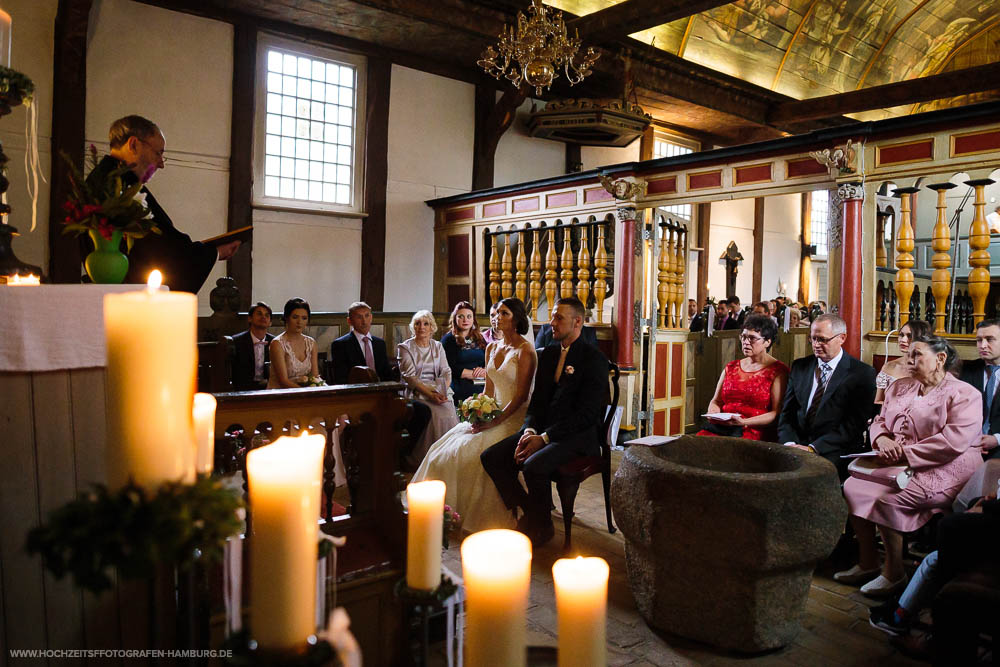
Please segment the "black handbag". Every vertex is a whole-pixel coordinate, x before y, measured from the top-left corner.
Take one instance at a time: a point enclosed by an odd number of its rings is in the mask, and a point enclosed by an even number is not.
[[[744,427],[739,425],[721,424],[706,420],[705,424],[703,426],[703,430],[708,431],[716,435],[728,437],[734,437],[743,438]]]

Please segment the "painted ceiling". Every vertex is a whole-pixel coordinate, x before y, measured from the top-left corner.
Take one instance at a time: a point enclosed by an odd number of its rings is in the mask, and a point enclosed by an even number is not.
[[[630,35],[631,37],[693,62],[799,100],[846,92],[1000,61],[1000,0],[739,0],[709,11]],[[854,119],[870,120],[999,98],[997,90],[946,100],[853,114]],[[581,17],[618,3],[623,0],[544,0],[547,4]]]

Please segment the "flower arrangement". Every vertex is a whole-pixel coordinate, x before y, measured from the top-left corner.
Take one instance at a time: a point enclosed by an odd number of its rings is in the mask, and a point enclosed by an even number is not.
[[[463,521],[461,515],[454,510],[450,506],[446,504],[443,509],[443,530],[442,534],[443,548],[447,549],[449,546],[449,536],[454,532],[459,532]]]
[[[316,387],[327,386],[323,378],[318,376],[307,375],[303,386],[308,387]]]
[[[95,177],[98,160],[96,147],[91,143],[88,153],[90,174],[86,179],[67,154],[61,154],[68,167],[71,190],[70,198],[62,205],[66,212],[64,234],[80,234],[96,231],[106,240],[111,240],[114,232],[120,231],[125,238],[130,251],[135,240],[151,233],[161,234],[146,203],[146,194],[139,191],[155,170],[154,164],[138,182],[130,186],[125,185],[124,177],[130,170],[129,165],[122,165],[110,171],[102,178]]]
[[[30,105],[33,98],[35,87],[31,79],[22,73],[6,67],[0,66],[0,100],[10,108],[21,104]]]
[[[481,393],[465,398],[459,406],[459,414],[461,419],[472,424],[488,422],[491,421],[499,415],[501,410],[495,399],[485,394]]]

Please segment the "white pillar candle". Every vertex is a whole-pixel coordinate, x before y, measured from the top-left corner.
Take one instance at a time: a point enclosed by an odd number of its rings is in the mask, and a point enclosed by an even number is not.
[[[573,559],[558,559],[552,567],[558,618],[558,667],[603,667],[607,664],[606,635],[606,615],[609,566],[604,559],[596,557],[580,557]]]
[[[318,525],[321,489],[322,464],[325,441],[324,435],[304,435],[296,438],[281,437],[274,443],[250,451],[247,456],[252,532],[250,539],[250,572],[251,636],[264,649],[294,649],[304,647],[309,636],[315,633],[316,566],[318,555]]]
[[[478,667],[524,667],[526,663],[526,613],[530,585],[531,543],[524,534],[510,530],[487,530],[476,533],[465,539],[461,547],[464,582],[466,590],[466,663]]]
[[[109,485],[113,489],[122,487],[130,477],[139,485],[154,488],[163,482],[194,479],[194,447],[192,421],[192,405],[197,379],[197,297],[191,293],[159,291],[159,281],[152,276],[146,290],[104,295],[104,318],[107,355],[106,391],[109,426],[106,449]]]
[[[413,589],[424,590],[434,590],[439,586],[441,577],[441,562],[444,500],[447,487],[443,481],[431,480],[407,485],[406,489],[408,512],[407,571],[407,586]]]
[[[199,392],[194,395],[193,414],[196,452],[195,457],[195,466],[198,473],[205,474],[212,474],[214,459],[214,443],[215,417],[217,401],[213,395]]]
[[[12,23],[10,15],[5,11],[0,8],[0,65],[9,68],[11,63],[12,27]]]

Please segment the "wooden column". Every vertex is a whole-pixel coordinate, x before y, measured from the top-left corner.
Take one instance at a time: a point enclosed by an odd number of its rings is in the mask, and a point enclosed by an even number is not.
[[[677,239],[675,247],[674,301],[673,316],[673,327],[683,328],[686,315],[686,290],[687,257],[686,250],[687,228],[677,225]]]
[[[843,204],[842,266],[841,272],[840,315],[847,324],[847,335],[844,346],[848,354],[860,359],[861,348],[862,280],[862,215],[861,206],[864,195],[863,185],[859,183],[849,183],[840,185],[839,191]]]
[[[563,249],[561,255],[561,269],[560,298],[568,298],[573,296],[573,286],[572,282],[573,274],[573,260],[572,245],[571,241],[572,237],[572,226],[566,225],[563,231]]]
[[[507,298],[513,295],[513,274],[512,272],[513,262],[510,245],[510,240],[512,233],[504,234],[503,251],[501,262],[502,275],[501,292],[502,298]]]
[[[616,214],[619,225],[620,257],[616,257],[616,262],[620,262],[619,278],[616,282],[616,315],[617,363],[623,369],[634,369],[633,354],[634,304],[634,279],[637,262],[636,241],[636,209],[630,206],[618,208]]]
[[[668,315],[673,296],[671,284],[672,280],[673,258],[672,247],[673,243],[672,230],[665,221],[658,224],[661,231],[660,248],[657,265],[658,269],[657,279],[658,283],[657,287],[658,311],[658,328],[665,328],[670,326],[669,315]]]
[[[951,258],[948,252],[951,246],[951,237],[946,214],[946,194],[948,190],[957,186],[953,183],[948,182],[929,185],[928,188],[937,192],[937,214],[936,223],[933,229],[932,247],[935,252],[932,259],[932,264],[935,269],[932,275],[932,290],[936,306],[934,334],[942,335],[946,333],[945,323],[946,305],[951,286],[951,273],[949,269],[951,264]]]
[[[597,240],[594,254],[595,276],[594,289],[596,318],[597,322],[603,322],[603,306],[607,292],[607,284],[606,279],[608,275],[607,266],[607,253],[605,243],[606,225],[605,221],[597,224]]]
[[[699,254],[698,262],[697,287],[697,298],[699,307],[703,307],[708,297],[708,257],[710,237],[711,203],[702,203],[697,205],[698,225],[698,243],[702,250]]]
[[[518,246],[516,259],[515,290],[515,296],[524,303],[527,297],[527,259],[524,248],[527,235],[527,231],[521,231],[516,234]]]
[[[964,182],[975,189],[974,215],[969,234],[969,264],[973,267],[968,276],[969,293],[973,303],[973,320],[975,326],[985,318],[985,305],[990,286],[990,275],[989,271],[990,259],[989,248],[990,234],[985,215],[985,187],[995,182],[992,179],[977,179]]]
[[[489,189],[494,186],[494,163],[495,153],[499,140],[512,123],[516,115],[516,109],[524,101],[526,88],[516,89],[510,86],[503,86],[504,92],[500,99],[496,99],[497,88],[492,84],[479,85],[475,88],[475,124],[472,186],[473,190]],[[388,105],[388,90],[385,95]]]
[[[589,227],[585,226],[580,226],[580,247],[577,259],[577,297],[586,307],[589,299],[590,291],[590,264],[591,258],[588,241]]]
[[[501,277],[500,269],[501,265],[500,236],[499,230],[492,235],[492,248],[488,266],[489,270],[489,290],[491,305],[499,302],[502,298],[500,281]]]
[[[367,63],[365,174],[364,200],[367,216],[362,225],[362,255],[360,297],[376,311],[382,310],[384,305],[386,218],[386,192],[388,169],[388,126],[391,61],[385,58],[369,57]]]
[[[880,210],[876,210],[876,240],[875,247],[876,267],[886,268],[888,264],[888,256],[884,241],[885,231],[885,220],[888,214]]]
[[[759,302],[762,298],[762,279],[763,257],[764,231],[764,217],[765,197],[756,197],[754,201],[754,227],[753,231],[754,247],[754,261],[752,277],[752,302]],[[727,294],[726,297],[732,296]]]
[[[911,253],[914,249],[914,231],[911,221],[911,197],[919,188],[901,188],[894,191],[894,196],[900,197],[900,222],[896,242],[896,263],[897,269],[895,290],[899,312],[899,325],[900,329],[909,320],[909,305],[914,287],[914,281],[912,269],[914,265],[914,258]]]
[[[558,264],[558,256],[556,252],[556,229],[553,227],[548,229],[548,243],[545,261],[545,291],[546,295],[548,312],[550,317],[553,311],[555,302],[557,297],[557,285],[556,281]]]
[[[59,156],[61,151],[70,156],[79,167],[83,167],[83,147],[85,142],[86,66],[88,26],[92,0],[59,0],[54,27],[54,56],[51,153],[48,239],[49,251],[48,275],[51,281],[57,283],[79,283],[81,275],[81,253],[78,239],[62,234],[65,212],[62,207],[70,193],[68,168]],[[107,127],[115,119],[105,119]]]
[[[532,233],[532,250],[530,260],[529,293],[531,301],[531,307],[529,311],[531,315],[531,319],[537,321],[541,294],[541,275],[542,259],[540,249],[540,236],[539,232],[536,228]]]
[[[229,182],[227,230],[232,231],[252,224],[253,151],[254,139],[256,63],[257,59],[257,26],[246,20],[239,20],[234,25],[234,50],[232,96],[231,149]],[[253,241],[251,237],[227,263],[227,273],[234,279],[239,290],[241,310],[248,310],[252,302],[252,255]]]

